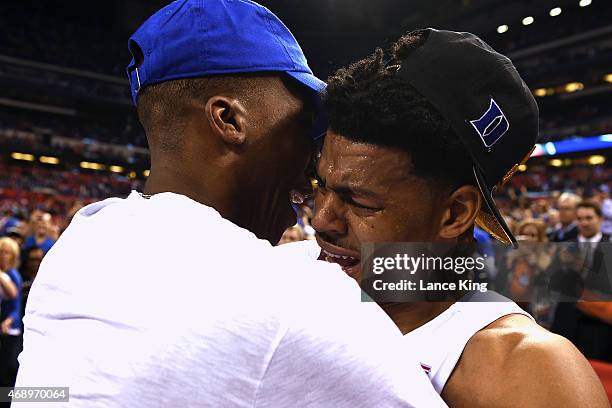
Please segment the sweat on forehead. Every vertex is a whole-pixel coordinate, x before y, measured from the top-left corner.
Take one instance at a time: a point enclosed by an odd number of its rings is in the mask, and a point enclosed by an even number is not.
[[[410,155],[403,150],[354,141],[332,132],[328,132],[319,162],[318,170],[319,176],[327,182],[344,184],[356,187],[366,187],[375,191],[389,188],[414,178],[410,173],[411,167]]]

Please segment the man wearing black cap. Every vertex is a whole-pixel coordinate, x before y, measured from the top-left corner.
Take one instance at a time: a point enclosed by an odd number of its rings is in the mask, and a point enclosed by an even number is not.
[[[516,241],[497,209],[491,195],[493,189],[507,180],[530,154],[538,134],[538,108],[529,90],[510,61],[472,34],[427,29],[412,32],[398,40],[389,55],[378,49],[369,57],[337,71],[329,80],[323,103],[329,120],[329,127],[318,165],[313,226],[317,231],[317,241],[327,261],[340,264],[348,275],[361,280],[361,245],[370,242],[427,242],[457,245],[472,242],[474,225],[478,224],[500,241],[516,247]],[[435,388],[450,406],[491,407],[608,407],[601,384],[583,356],[566,340],[543,329],[515,304],[499,294],[465,291],[450,301],[381,304],[405,335],[406,351],[416,351]]]
[[[258,4],[243,0],[178,1],[171,3],[148,19],[130,39],[129,48],[134,58],[128,68],[133,97],[151,149],[151,171],[143,195],[133,191],[127,199],[112,198],[82,208],[42,263],[29,295],[17,386],[69,386],[69,407],[324,407],[435,407],[444,405],[413,357],[402,352],[402,336],[390,319],[374,304],[359,304],[359,288],[336,266],[295,257],[272,246],[296,219],[289,199],[291,190],[308,183],[304,174],[312,152],[312,107],[325,84],[313,75],[297,42],[276,16]]]

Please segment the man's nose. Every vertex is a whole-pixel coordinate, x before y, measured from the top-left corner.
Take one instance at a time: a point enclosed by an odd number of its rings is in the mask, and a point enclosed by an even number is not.
[[[314,215],[311,222],[313,227],[316,231],[336,237],[345,235],[347,231],[347,227],[344,215],[343,204],[337,195],[332,192],[328,192],[324,194],[319,191],[315,191],[314,210]]]

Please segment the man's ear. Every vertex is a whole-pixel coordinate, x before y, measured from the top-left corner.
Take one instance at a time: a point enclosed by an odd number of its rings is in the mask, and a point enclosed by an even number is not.
[[[482,201],[482,197],[480,192],[477,187],[470,185],[464,185],[454,191],[445,202],[445,209],[441,221],[439,236],[445,239],[452,239],[460,237],[466,231],[474,225],[475,219],[481,207]]]
[[[246,140],[247,111],[243,105],[236,99],[224,96],[214,96],[209,98],[205,106],[205,112],[206,116],[209,121],[212,132],[220,137],[225,143],[237,146],[242,145]]]

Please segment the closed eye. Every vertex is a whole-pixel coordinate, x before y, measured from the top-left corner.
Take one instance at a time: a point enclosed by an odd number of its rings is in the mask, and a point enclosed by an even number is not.
[[[372,207],[361,204],[355,201],[350,197],[343,197],[343,199],[346,203],[350,205],[364,210],[373,211],[380,211],[380,208]]]
[[[337,194],[342,200],[349,205],[363,210],[370,211],[379,211],[382,209],[380,208],[368,206],[357,202],[353,199],[353,192],[349,189],[342,188],[338,189],[328,189],[326,185],[324,180],[315,172],[313,176],[313,187],[323,193],[325,193],[330,190]]]
[[[370,207],[366,206],[353,202],[350,204],[361,209],[367,210],[370,211],[380,211],[380,209],[378,208]]]

